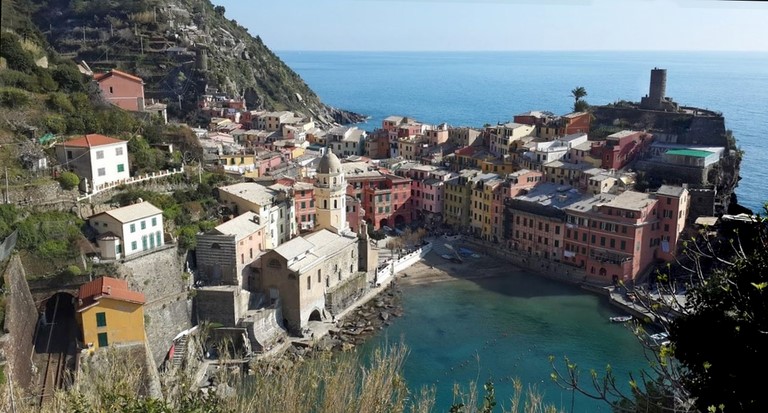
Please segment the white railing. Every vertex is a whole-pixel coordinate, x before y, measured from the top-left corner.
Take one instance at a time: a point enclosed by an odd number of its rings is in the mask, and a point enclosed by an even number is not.
[[[77,198],[78,202],[89,198],[101,192],[123,185],[129,185],[166,177],[182,173],[184,172],[183,168],[175,168],[172,170],[166,170],[128,178],[99,185],[94,186],[91,192]]]
[[[432,250],[432,243],[426,243],[426,244],[415,250],[397,259],[386,261],[383,266],[381,266],[377,269],[376,276],[376,282],[381,283],[401,271],[409,267],[424,257],[429,252]]]

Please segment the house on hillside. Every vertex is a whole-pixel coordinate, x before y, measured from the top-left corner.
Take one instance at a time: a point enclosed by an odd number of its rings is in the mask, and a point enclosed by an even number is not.
[[[144,81],[138,77],[121,71],[116,69],[113,69],[105,73],[98,73],[94,74],[94,79],[97,83],[105,99],[110,103],[123,109],[136,112],[145,112],[157,115],[167,123],[167,116],[166,105],[152,101],[146,103],[144,95]]]
[[[143,293],[130,290],[126,281],[108,277],[101,277],[81,286],[78,293],[76,307],[76,319],[81,332],[81,338],[86,347],[96,349],[112,345],[140,343],[144,342],[145,338],[143,306],[145,302],[145,297]]]
[[[73,139],[57,144],[55,148],[57,158],[60,165],[65,169],[73,172],[86,182],[82,182],[81,185],[87,185],[86,192],[90,192],[102,185],[128,179],[130,176],[127,145],[127,141],[113,138],[98,134],[87,134],[82,137]]]
[[[164,245],[163,224],[162,210],[147,202],[142,202],[93,215],[88,220],[89,225],[98,232],[97,242],[102,259],[110,260],[126,258],[132,255],[156,249]]]

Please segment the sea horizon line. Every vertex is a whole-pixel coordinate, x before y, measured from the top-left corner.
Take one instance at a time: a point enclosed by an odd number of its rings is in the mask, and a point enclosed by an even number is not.
[[[702,53],[725,54],[768,54],[768,50],[720,50],[716,49],[708,50],[685,50],[631,49],[564,49],[560,50],[554,49],[543,49],[539,50],[531,49],[510,49],[488,50],[442,50],[438,49],[432,50],[352,50],[328,49],[272,49],[276,52],[328,53],[663,53],[667,54],[676,53],[682,53],[695,54]]]

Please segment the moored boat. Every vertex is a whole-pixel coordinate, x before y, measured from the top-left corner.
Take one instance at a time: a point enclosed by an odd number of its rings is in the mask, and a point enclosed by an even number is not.
[[[623,323],[631,321],[634,318],[630,315],[626,316],[617,316],[611,317],[609,318],[611,322],[619,323]]]

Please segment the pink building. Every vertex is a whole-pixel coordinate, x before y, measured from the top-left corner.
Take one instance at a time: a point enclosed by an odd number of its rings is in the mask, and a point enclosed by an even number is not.
[[[255,155],[254,162],[255,167],[259,172],[259,176],[264,176],[268,172],[282,164],[283,161],[282,156],[279,152],[268,151],[264,151]]]
[[[566,210],[568,216],[565,235],[566,261],[583,268],[588,277],[603,283],[632,282],[656,260],[670,260],[675,255],[678,240],[686,219],[690,200],[687,189],[679,187],[664,186],[655,194],[628,191],[619,195],[601,194],[569,206]]]
[[[364,222],[365,212],[361,205],[361,201],[355,197],[347,195],[346,203],[347,215],[347,222],[351,230],[356,233],[359,233],[361,223]]]
[[[315,223],[315,216],[316,210],[314,200],[314,186],[312,183],[302,182],[297,182],[291,186],[294,190],[295,214],[297,225],[300,231],[310,231],[314,229]]]
[[[522,169],[508,175],[503,189],[503,199],[506,200],[518,196],[524,191],[528,190],[534,187],[543,180],[543,175],[541,171],[534,171],[526,169]]]
[[[115,69],[105,73],[98,73],[94,75],[94,79],[97,83],[105,99],[112,104],[129,111],[144,111],[145,107],[144,96],[144,84],[143,79]]]
[[[209,232],[197,236],[196,258],[199,278],[213,284],[235,285],[247,289],[252,277],[250,265],[266,248],[265,229],[265,223],[260,223],[258,215],[252,212],[247,212],[218,226]]]
[[[653,141],[653,135],[644,132],[625,130],[608,136],[605,141],[599,142],[593,142],[592,147],[591,154],[602,161],[601,168],[617,170],[622,168],[632,161],[641,152],[647,149]]]

